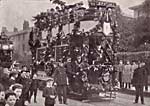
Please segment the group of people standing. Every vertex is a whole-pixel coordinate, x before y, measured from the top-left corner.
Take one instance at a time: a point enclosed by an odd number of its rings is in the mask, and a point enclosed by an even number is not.
[[[127,89],[131,89],[132,86],[135,87],[136,93],[135,91],[136,95],[135,102],[133,103],[138,103],[138,99],[140,95],[141,99],[141,103],[144,104],[144,97],[143,94],[144,96],[143,92],[145,87],[145,91],[148,91],[148,80],[149,70],[148,65],[147,65],[143,62],[132,62],[132,63],[131,65],[129,61],[127,61],[127,65],[126,63],[124,66],[123,61],[120,61],[119,65],[117,66],[118,70],[117,68],[118,72],[117,77],[120,83],[120,87],[123,88]]]
[[[29,106],[29,105],[31,101],[32,95],[34,95],[34,103],[37,103],[37,93],[39,86],[40,83],[39,82],[37,70],[35,67],[30,66],[28,69],[26,66],[22,66],[22,68],[21,69],[17,68],[15,69],[1,68],[0,81],[0,106]],[[66,70],[64,63],[60,62],[53,64],[53,68],[55,64],[54,72],[50,72],[51,74],[51,75],[46,82],[46,86],[43,89],[43,95],[42,95],[45,99],[45,106],[53,106],[55,103],[55,99],[57,95],[58,97],[59,103],[62,104],[67,104],[67,88],[68,84]],[[48,70],[51,71],[53,70]]]
[[[71,62],[69,58],[67,63],[65,63],[59,62],[52,65],[56,65],[57,66],[53,66],[53,72],[51,73],[51,77],[46,81],[46,85],[44,89],[43,90],[43,95],[42,95],[45,99],[45,106],[54,106],[56,97],[58,96],[58,100],[60,104],[67,104],[67,89],[73,91],[77,91],[74,89],[78,89],[81,93],[85,93],[81,91],[86,91],[83,82],[85,82],[89,80],[88,74],[83,74],[86,72],[82,70],[84,70],[89,66],[86,61],[84,61],[80,63],[76,62],[76,64],[71,64]],[[4,69],[0,69],[1,72],[0,77],[0,106],[28,106],[31,101],[31,98],[34,93],[34,103],[37,103],[36,97],[37,97],[38,84],[37,72],[36,74],[37,70],[30,67],[29,70],[26,66],[22,66],[22,69],[18,70],[11,70],[11,71],[5,68]],[[135,103],[139,103],[138,102],[139,95],[141,98],[141,103],[144,104],[143,88],[145,87],[147,91],[148,89],[148,78],[149,72],[147,66],[143,63],[138,62],[138,63],[134,62],[133,61],[132,66],[128,60],[126,65],[123,64],[123,61],[120,61],[119,65],[117,65],[117,77],[120,83],[120,87],[123,88],[131,88],[131,86],[134,86],[136,90],[136,94]],[[68,84],[71,88],[68,89]],[[85,97],[88,92],[84,92],[87,93],[84,95]],[[80,86],[76,83],[77,82],[78,82]],[[73,82],[75,82],[74,85],[73,86]],[[77,81],[73,80],[78,79]],[[76,87],[78,86],[79,88]]]
[[[135,69],[137,69],[140,65],[141,64],[146,64],[142,62],[137,62],[133,61],[131,65],[131,62],[129,61],[127,61],[125,65],[122,60],[121,60],[117,66],[117,72],[118,70],[117,76],[118,80],[120,83],[120,88],[124,88],[129,89],[132,87],[131,84],[132,78],[133,80],[133,76]],[[145,89],[147,92],[148,88],[148,76],[147,74],[146,79],[147,84],[145,85]],[[148,73],[147,67],[144,68],[147,70]]]
[[[9,69],[5,68],[1,69],[0,80],[0,106],[27,106],[30,104],[32,95],[34,94],[34,103],[37,103],[37,98],[36,100],[38,88],[40,83],[39,82],[37,71],[37,69],[33,67],[31,67],[27,68],[26,66],[22,66],[22,68],[20,69]],[[66,63],[58,62],[50,64],[53,65],[53,68],[48,68],[46,71],[46,73],[50,73],[50,75],[47,81],[46,80],[46,85],[43,89],[43,95],[42,95],[45,99],[45,106],[52,106],[55,104],[55,100],[57,96],[60,104],[67,104],[67,94],[68,86],[73,86],[70,88],[74,89],[75,86],[70,85],[75,81],[73,81],[68,78],[70,74],[73,78],[77,77],[79,82],[82,83],[79,79],[79,76],[82,77],[82,75],[79,75],[83,72],[81,71],[73,71],[71,70],[76,69],[69,65],[70,61],[69,61]],[[6,100],[10,98],[6,95],[11,95],[9,96],[14,98],[14,99],[13,103],[8,103],[10,102]],[[84,89],[81,87],[79,88],[75,87],[79,90],[81,91]],[[74,66],[78,69],[74,63],[73,67]]]

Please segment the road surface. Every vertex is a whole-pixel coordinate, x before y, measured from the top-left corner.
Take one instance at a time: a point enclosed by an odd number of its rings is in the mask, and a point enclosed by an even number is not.
[[[69,99],[68,102],[68,106],[150,106],[150,98],[146,97],[148,98],[145,98],[145,105],[140,104],[140,100],[138,104],[133,104],[135,96],[134,98],[134,95],[125,94],[119,93],[118,92],[116,98],[112,99],[108,98],[99,98],[101,97],[97,98],[97,97],[93,99],[90,100],[92,101],[85,102],[87,103],[81,101],[73,100]],[[38,91],[37,103],[33,103],[33,96],[32,98],[30,106],[44,106],[44,100],[42,96],[42,92],[40,91]],[[58,103],[57,99],[56,102],[55,106],[67,106],[63,104],[58,104]]]

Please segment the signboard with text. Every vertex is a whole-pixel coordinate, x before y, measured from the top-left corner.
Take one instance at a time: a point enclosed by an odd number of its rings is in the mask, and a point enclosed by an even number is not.
[[[108,7],[106,6],[112,7],[116,7],[116,3],[111,2],[107,2],[98,0],[89,0],[88,3],[89,3],[89,7]]]

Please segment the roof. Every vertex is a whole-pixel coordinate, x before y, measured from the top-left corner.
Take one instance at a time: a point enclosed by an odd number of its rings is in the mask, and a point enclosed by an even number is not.
[[[31,28],[30,28],[26,30],[21,30],[17,32],[7,32],[6,35],[10,37],[17,36],[28,33],[31,31]]]
[[[129,9],[134,10],[141,10],[143,8],[143,4],[139,4],[141,5],[132,6],[134,7],[129,7]]]

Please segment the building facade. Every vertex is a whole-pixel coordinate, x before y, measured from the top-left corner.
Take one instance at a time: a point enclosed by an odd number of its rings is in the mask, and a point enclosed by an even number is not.
[[[135,6],[128,8],[134,11],[134,18],[137,18],[143,16],[144,14],[142,10],[142,5],[138,5],[136,6]]]
[[[6,35],[10,37],[10,38],[13,42],[14,47],[13,60],[16,60],[22,63],[26,64],[31,63],[31,54],[30,49],[28,44],[29,36],[31,30],[29,29],[25,29],[27,30],[24,30],[13,32],[6,33]]]
[[[144,8],[145,3],[144,5],[145,2],[142,3],[142,4],[134,6],[129,8],[130,9],[134,11],[134,18],[145,17],[146,15],[145,11],[144,10],[145,6]]]

